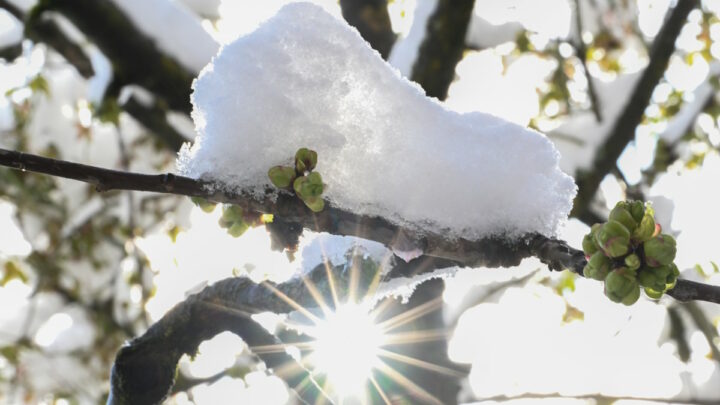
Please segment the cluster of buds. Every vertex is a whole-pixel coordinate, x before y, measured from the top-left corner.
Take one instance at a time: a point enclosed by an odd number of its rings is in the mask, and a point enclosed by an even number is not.
[[[227,229],[228,234],[234,237],[238,237],[240,236],[251,227],[255,227],[268,222],[272,222],[272,216],[262,215],[257,213],[244,211],[242,207],[230,204],[224,204],[222,210],[222,215],[218,221],[220,227]]]
[[[305,204],[309,208],[314,212],[320,212],[324,207],[324,200],[320,197],[324,189],[322,178],[319,173],[313,171],[317,163],[317,152],[306,148],[300,148],[296,153],[294,167],[286,166],[274,166],[268,171],[268,175],[272,183],[279,188],[288,188],[292,187],[296,194]]]
[[[674,287],[680,272],[673,262],[676,254],[676,243],[673,237],[667,234],[661,234],[661,227],[656,224],[652,207],[639,201],[618,202],[611,212],[607,222],[593,225],[590,233],[583,238],[583,249],[588,260],[583,272],[586,277],[605,282],[605,293],[612,301],[630,305],[638,300],[641,286],[649,297],[656,299],[660,298],[664,292]]]

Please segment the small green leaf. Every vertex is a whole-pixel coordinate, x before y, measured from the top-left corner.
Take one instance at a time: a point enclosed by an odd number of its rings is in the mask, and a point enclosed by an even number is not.
[[[325,205],[324,201],[322,198],[318,197],[310,197],[303,199],[304,203],[314,212],[319,212],[323,210]]]
[[[222,210],[223,212],[221,217],[218,222],[221,227],[226,228],[233,226],[236,222],[240,222],[244,221],[243,216],[243,210],[240,206],[229,204],[228,205],[224,205]]]
[[[211,212],[215,209],[216,203],[213,203],[201,197],[191,197],[191,201],[203,211],[207,213]]]
[[[97,109],[96,115],[101,122],[106,123],[111,123],[118,127],[119,124],[119,120],[121,109],[117,102],[116,98],[105,98]]]
[[[245,233],[249,227],[247,223],[243,221],[239,221],[234,223],[233,224],[230,228],[229,227],[227,233],[236,238],[240,236]]]
[[[268,175],[271,181],[276,187],[281,188],[287,188],[292,184],[295,179],[296,175],[295,169],[291,167],[281,166],[274,166],[268,171]]]
[[[14,279],[18,279],[24,283],[28,283],[28,279],[24,272],[12,261],[5,262],[3,275],[0,281],[0,286],[5,286],[9,282]]]
[[[296,178],[293,183],[293,188],[296,193],[300,196],[302,195],[301,192],[303,185],[307,180],[307,176],[302,176],[297,178]]]
[[[300,194],[302,198],[319,197],[323,191],[323,187],[322,178],[320,174],[316,172],[313,172],[306,176],[306,181],[301,183],[301,187]]]
[[[29,88],[34,92],[41,92],[49,96],[49,86],[47,80],[41,75],[39,74],[29,82]]]
[[[300,148],[296,153],[295,157],[296,167],[298,173],[303,173],[307,171],[312,171],[316,167],[317,161],[317,152],[306,148]]]

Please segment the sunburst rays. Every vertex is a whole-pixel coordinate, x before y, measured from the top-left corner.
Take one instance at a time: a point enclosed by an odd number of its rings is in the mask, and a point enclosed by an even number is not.
[[[305,370],[311,370],[312,374],[307,376],[293,389],[300,393],[315,379],[323,391],[334,401],[342,403],[351,397],[353,403],[392,403],[387,386],[390,381],[394,387],[401,387],[405,394],[425,403],[441,404],[440,400],[412,380],[412,374],[405,375],[390,364],[403,364],[405,372],[414,368],[454,377],[463,377],[462,372],[397,352],[395,348],[445,339],[450,335],[446,329],[404,330],[406,326],[442,307],[442,297],[438,297],[422,304],[392,315],[389,310],[396,303],[388,298],[371,308],[369,304],[375,302],[375,293],[380,284],[382,271],[377,267],[374,274],[362,274],[362,261],[351,258],[343,270],[346,274],[339,275],[330,262],[323,263],[328,280],[318,287],[309,277],[303,278],[303,283],[315,305],[303,306],[269,282],[262,283],[266,288],[283,301],[299,315],[285,319],[281,324],[284,330],[300,332],[299,341],[248,347],[252,352],[258,354],[288,352],[298,361],[272,370],[281,378],[297,375]],[[261,311],[250,308],[239,310],[220,303],[211,303],[215,307],[221,306],[244,318]],[[317,398],[315,403],[328,403],[327,398]]]

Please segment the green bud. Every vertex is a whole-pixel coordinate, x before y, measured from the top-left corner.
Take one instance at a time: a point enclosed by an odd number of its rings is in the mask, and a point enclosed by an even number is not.
[[[222,228],[230,228],[234,223],[243,221],[243,210],[240,206],[229,204],[224,204],[222,210],[222,215],[218,222]]]
[[[593,254],[583,271],[584,276],[593,279],[601,281],[605,279],[605,278],[612,269],[612,263],[611,259],[606,256],[601,252],[597,252]]]
[[[655,229],[654,210],[649,205],[645,211],[645,212],[643,217],[640,222],[639,226],[634,230],[632,234],[632,238],[637,241],[642,242],[646,241],[652,238],[656,228]]]
[[[592,233],[589,233],[584,236],[582,243],[582,247],[584,252],[587,256],[591,256],[599,250],[599,248]]]
[[[623,203],[622,206],[619,202],[614,209],[610,212],[609,217],[610,220],[614,220],[619,222],[622,224],[631,232],[637,227],[638,223],[634,219],[630,212]]]
[[[653,289],[648,287],[644,287],[645,294],[650,298],[653,299],[659,299],[663,296],[663,291],[657,291]]]
[[[268,171],[268,175],[271,181],[276,187],[281,188],[285,188],[289,187],[292,183],[296,176],[295,169],[291,167],[281,166],[274,166]]]
[[[657,273],[655,268],[644,267],[638,271],[637,275],[637,279],[642,286],[653,289],[653,290],[663,292],[665,289],[665,277]]]
[[[636,200],[629,202],[629,210],[635,222],[639,224],[644,216],[645,212],[645,204],[641,201]]]
[[[191,197],[191,201],[203,211],[207,213],[209,213],[213,211],[216,205],[216,203],[209,202],[209,201],[201,197]]]
[[[636,283],[631,292],[626,295],[622,300],[621,303],[627,306],[629,306],[635,303],[639,299],[640,293],[640,289],[638,284]]]
[[[224,204],[222,212],[222,217],[230,221],[238,221],[243,219],[243,212],[244,214],[243,208],[237,205],[231,204]]]
[[[669,290],[675,287],[677,280],[679,276],[679,270],[675,264],[671,263],[669,267],[671,271],[669,275],[668,274],[665,280],[666,284],[665,287],[665,291]]]
[[[302,174],[307,171],[312,171],[316,167],[317,161],[317,154],[315,151],[305,148],[300,148],[296,153],[295,157],[296,167],[297,172]]]
[[[645,260],[648,265],[654,267],[658,267],[664,265],[668,265],[672,263],[676,254],[676,240],[670,235],[666,234],[662,234],[648,240],[643,244],[644,250]]]
[[[605,295],[614,302],[623,303],[626,301],[633,301],[625,305],[633,304],[638,298],[633,296],[638,293],[634,290],[639,290],[639,286],[635,277],[627,268],[621,267],[609,273],[605,280]]]
[[[625,257],[624,262],[627,267],[631,270],[636,270],[640,268],[641,262],[640,258],[637,254],[633,253]]]
[[[624,225],[617,221],[613,220],[609,220],[596,232],[596,240],[600,248],[610,257],[620,257],[624,255],[629,251],[630,241],[630,232]]]
[[[243,221],[237,221],[239,222],[234,222],[233,225],[229,227],[227,231],[230,235],[234,237],[238,237],[242,235],[249,227],[247,223]]]
[[[319,212],[323,210],[325,204],[323,199],[319,197],[309,197],[304,199],[303,198],[304,203],[314,212]]]

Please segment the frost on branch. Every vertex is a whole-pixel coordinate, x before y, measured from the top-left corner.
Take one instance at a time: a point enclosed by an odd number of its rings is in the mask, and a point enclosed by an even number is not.
[[[573,180],[558,168],[559,154],[544,135],[483,113],[457,114],[446,109],[436,100],[425,97],[420,87],[402,78],[351,27],[314,5],[299,3],[288,5],[254,32],[225,46],[194,82],[193,115],[198,133],[194,145],[182,149],[177,163],[180,174],[212,181],[229,190],[261,194],[271,185],[266,172],[275,165],[288,165],[298,147],[314,148],[320,157],[318,167],[328,188],[324,196],[332,205],[357,214],[383,217],[407,227],[473,240],[500,234],[515,236],[534,231],[551,237],[568,214],[576,191]]]

